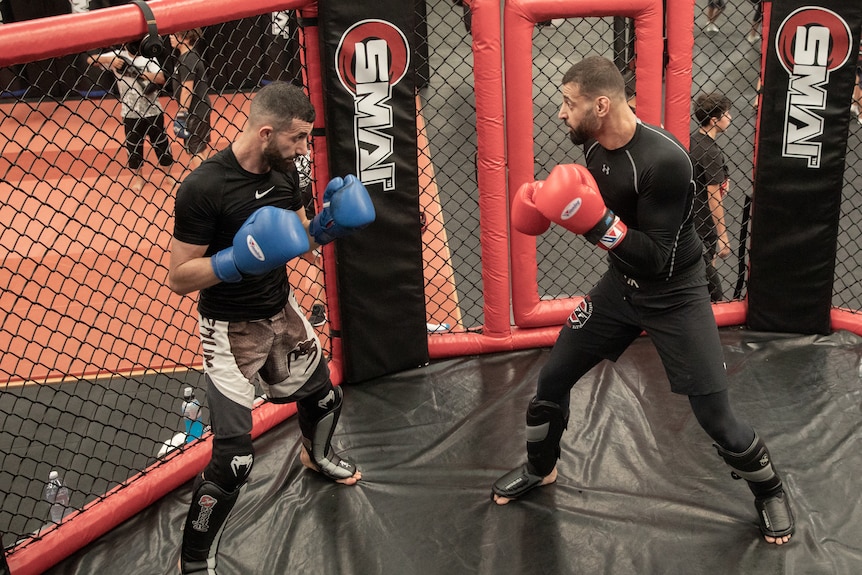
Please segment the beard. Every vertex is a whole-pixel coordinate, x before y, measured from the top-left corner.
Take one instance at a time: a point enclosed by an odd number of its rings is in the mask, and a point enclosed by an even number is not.
[[[597,131],[599,127],[598,119],[592,110],[590,111],[575,128],[569,128],[569,138],[572,143],[579,146],[594,138],[594,135]]]
[[[579,146],[585,144],[590,138],[589,134],[584,131],[580,125],[577,129],[570,129],[569,134],[569,139],[574,145]]]
[[[272,143],[268,143],[263,150],[263,157],[269,165],[272,170],[283,172],[288,172],[295,169],[295,164],[293,158],[286,158],[280,154],[276,148]]]

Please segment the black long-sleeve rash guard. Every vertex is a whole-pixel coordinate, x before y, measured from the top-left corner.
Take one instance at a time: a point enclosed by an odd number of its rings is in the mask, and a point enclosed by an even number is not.
[[[624,147],[608,151],[595,142],[585,144],[586,165],[596,181],[606,204],[628,227],[627,235],[610,253],[610,263],[626,276],[646,280],[668,280],[693,265],[702,255],[702,245],[691,222],[694,192],[692,163],[686,149],[670,134],[664,130],[639,122],[633,137]]]

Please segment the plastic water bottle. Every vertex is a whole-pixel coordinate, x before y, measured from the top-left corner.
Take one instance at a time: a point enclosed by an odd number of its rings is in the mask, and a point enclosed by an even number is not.
[[[192,387],[185,387],[183,394],[182,414],[184,422],[186,437],[186,444],[202,437],[204,430],[204,426],[201,417],[201,405],[194,395],[194,391]]]
[[[450,324],[446,323],[439,324],[431,323],[426,323],[426,328],[429,333],[438,333],[447,332],[450,328]]]
[[[57,523],[61,522],[69,507],[70,499],[70,494],[68,489],[63,483],[62,479],[60,479],[59,474],[56,470],[52,470],[49,474],[49,478],[44,490],[44,499],[51,504],[49,515],[50,521]]]

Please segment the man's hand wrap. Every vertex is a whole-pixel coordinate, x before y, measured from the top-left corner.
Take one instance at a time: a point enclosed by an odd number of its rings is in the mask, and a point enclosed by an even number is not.
[[[586,167],[576,164],[565,164],[555,166],[544,183],[534,196],[535,206],[542,215],[604,249],[610,250],[616,247],[626,235],[627,227],[605,204],[594,179]]]

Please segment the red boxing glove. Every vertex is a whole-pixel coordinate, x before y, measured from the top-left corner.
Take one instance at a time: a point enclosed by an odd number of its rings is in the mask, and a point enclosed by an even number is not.
[[[577,164],[564,164],[555,166],[544,183],[534,196],[535,206],[545,217],[569,230],[585,237],[588,241],[608,250],[615,248],[625,236],[627,227],[613,212],[606,207],[593,177],[585,167]]]
[[[516,193],[513,199],[511,209],[511,222],[513,227],[520,232],[528,235],[537,236],[545,232],[549,227],[551,222],[538,211],[534,201],[534,195],[543,185],[542,181],[536,182],[529,182],[522,184]]]

